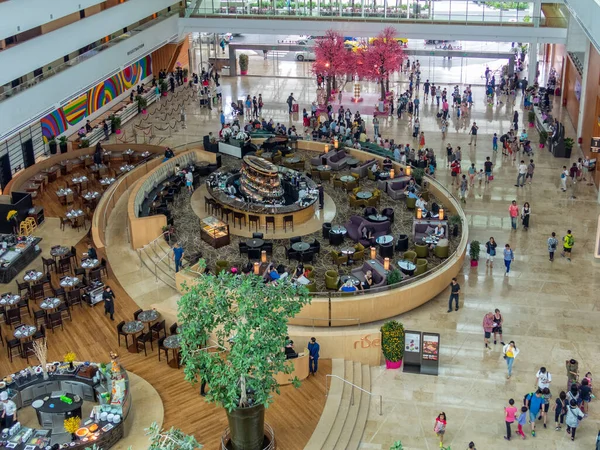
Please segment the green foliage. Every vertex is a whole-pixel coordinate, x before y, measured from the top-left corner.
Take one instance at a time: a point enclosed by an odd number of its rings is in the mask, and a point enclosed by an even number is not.
[[[56,141],[55,136],[51,136],[51,137],[48,142],[51,145],[56,145],[57,142]]]
[[[202,447],[193,436],[188,435],[184,433],[179,429],[172,427],[168,430],[161,429],[156,422],[153,422],[149,428],[145,429],[146,435],[149,436],[150,444],[147,450],[194,450],[201,449]]]
[[[421,185],[425,172],[423,168],[413,168],[412,170],[412,174],[417,184]]]
[[[403,447],[401,441],[397,441],[393,443],[393,444],[390,448],[390,450],[403,450]]]
[[[111,125],[115,130],[119,130],[121,127],[122,122],[121,118],[115,115],[112,115],[111,117],[110,115]]]
[[[461,225],[462,221],[461,216],[457,214],[456,214],[449,217],[449,223],[452,225]]]
[[[382,349],[385,359],[392,362],[396,362],[403,359],[405,340],[405,332],[403,324],[398,321],[393,320],[384,323],[380,330],[382,335]]]
[[[546,144],[548,137],[548,133],[544,130],[543,130],[539,132],[539,143],[542,144]]]
[[[535,112],[533,111],[529,111],[528,114],[528,122],[531,123],[535,123],[535,117],[536,119]]]
[[[243,71],[247,71],[248,69],[248,64],[249,58],[248,60],[248,55],[244,54],[240,54],[239,58],[239,62],[240,70]]]
[[[88,148],[90,146],[89,141],[88,139],[81,139],[80,144],[80,148]]]
[[[307,289],[302,286],[295,286],[285,280],[276,284],[264,284],[262,277],[254,275],[240,276],[223,271],[217,276],[209,274],[198,277],[192,286],[184,286],[186,292],[179,301],[178,320],[181,326],[181,354],[185,369],[185,379],[192,384],[204,379],[211,387],[205,400],[221,405],[229,411],[240,408],[262,405],[268,407],[273,400],[273,392],[279,393],[279,386],[274,377],[278,372],[291,373],[293,366],[285,364],[286,359],[284,350],[288,319],[295,316],[310,300]],[[208,342],[214,351],[200,350]],[[300,385],[296,377],[293,385]],[[200,265],[204,266],[205,262],[201,260]]]
[[[523,22],[526,23],[530,23],[531,21],[531,16],[527,15],[523,17]]]
[[[143,110],[146,109],[148,103],[145,97],[138,95],[136,98],[136,100],[138,104],[138,108],[139,110]]]
[[[568,137],[564,139],[565,148],[568,150],[572,150],[573,146],[574,146],[575,142],[572,138]]]
[[[497,9],[508,10],[513,9],[520,10],[524,10],[528,9],[529,5],[527,2],[511,2],[491,1],[487,1],[484,5]]]
[[[189,69],[186,67],[185,66],[182,70],[182,74],[184,78],[187,78],[189,73]]]
[[[476,240],[473,240],[470,245],[470,248],[469,253],[472,261],[473,260],[477,260],[479,259],[480,249],[480,242]]]
[[[161,94],[168,92],[168,88],[169,89],[167,81],[164,79],[163,79],[159,81],[159,87]]]
[[[397,269],[393,269],[388,273],[387,278],[387,284],[390,285],[396,284],[402,281],[403,277],[401,272]]]
[[[59,141],[61,144],[65,144],[69,141],[68,140],[66,136],[63,136],[59,137]]]

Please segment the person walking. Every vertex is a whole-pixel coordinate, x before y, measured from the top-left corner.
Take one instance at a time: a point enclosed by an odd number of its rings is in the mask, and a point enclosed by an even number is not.
[[[181,247],[179,242],[174,243],[173,252],[173,259],[175,263],[175,271],[178,272],[180,270],[184,253],[184,249]]]
[[[493,166],[494,165],[492,161],[490,161],[490,157],[486,157],[486,161],[484,163],[485,179],[485,183],[488,184],[493,178],[492,172]]]
[[[568,170],[567,169],[564,165],[560,175],[561,190],[564,192],[566,192],[567,188],[567,178],[569,174]]]
[[[420,132],[419,141],[419,150],[422,150],[425,146],[425,139],[424,132],[422,131]]]
[[[374,135],[376,139],[379,135],[379,121],[376,115],[375,115],[372,121],[374,131]]]
[[[503,354],[507,364],[507,379],[510,379],[512,375],[512,371],[515,359],[518,355],[519,351],[514,341],[510,341],[509,343],[504,345],[503,350]]]
[[[477,137],[478,127],[476,124],[476,122],[473,122],[469,133],[471,136],[469,144],[470,145],[474,144],[475,147],[477,144]]]
[[[503,438],[509,441],[511,440],[511,426],[515,421],[516,417],[517,409],[514,405],[514,399],[510,398],[508,403],[510,404],[504,408],[505,414],[506,434]]]
[[[292,114],[292,106],[294,101],[296,101],[293,95],[293,93],[292,92],[288,98],[287,98],[286,102],[288,105],[288,113],[291,114]]]
[[[554,254],[557,248],[558,242],[556,238],[556,233],[552,232],[550,237],[549,237],[547,241],[548,247],[549,257],[549,261],[554,261]]]
[[[515,187],[524,187],[525,181],[526,181],[527,169],[528,166],[525,164],[524,160],[520,160],[520,164],[518,167],[518,175]]]
[[[460,198],[463,203],[466,204],[466,195],[468,188],[468,182],[466,177],[463,173],[462,178],[460,184]]]
[[[527,418],[527,413],[528,409],[526,406],[522,406],[524,407],[521,407],[521,413],[518,418],[517,420],[518,426],[517,432],[516,433],[521,436],[524,441],[526,439],[525,434],[523,428],[525,426]]]
[[[559,395],[556,399],[553,408],[555,415],[555,431],[561,430],[561,425],[564,423],[564,419],[567,411],[567,402],[566,398],[567,396],[565,392],[561,391]]]
[[[531,185],[534,173],[535,167],[535,165],[533,159],[530,159],[530,162],[527,168],[526,180],[525,181],[529,180],[527,184]]]
[[[576,432],[580,421],[585,417],[579,408],[575,400],[571,400],[567,408],[566,416],[565,420],[567,427],[567,433],[571,433],[571,440],[574,441]]]
[[[489,345],[489,340],[495,323],[494,320],[494,315],[491,311],[484,315],[483,321],[484,339],[485,348],[489,350],[491,349]]]
[[[111,286],[106,286],[102,295],[104,303],[104,307],[105,315],[108,314],[110,315],[110,320],[114,322],[114,300],[115,298],[114,293],[110,287]]]
[[[552,377],[545,367],[541,367],[536,374],[536,387],[542,389],[547,388],[549,389],[552,381]]]
[[[455,310],[458,311],[459,307],[460,286],[457,281],[457,277],[453,277],[451,281],[450,287],[451,291],[449,299],[448,307],[448,311],[446,312],[452,312],[452,304],[454,300],[455,306]]]
[[[517,218],[519,214],[519,208],[518,208],[516,200],[512,200],[511,205],[509,207],[509,213],[511,220],[511,226],[513,230],[517,230]]]
[[[527,231],[529,227],[529,223],[531,210],[530,206],[528,202],[525,202],[521,212],[522,225],[523,225],[525,231]]]
[[[544,399],[542,395],[542,390],[538,388],[533,394],[533,392],[526,395],[525,399],[526,405],[529,409],[529,420],[531,427],[531,433],[534,438],[536,436],[535,429],[535,423],[544,403]]]
[[[472,163],[470,168],[468,169],[469,179],[469,183],[472,188],[474,186],[475,178],[477,171],[475,165],[475,163]]]
[[[446,428],[447,424],[447,421],[446,416],[444,412],[441,412],[437,417],[435,421],[434,427],[434,431],[440,440],[440,448],[443,448],[443,441]]]
[[[308,345],[309,357],[310,357],[309,362],[309,373],[314,376],[317,372],[318,368],[318,363],[320,350],[320,346],[317,342],[315,337],[311,337],[310,341]]]
[[[494,345],[498,344],[497,343],[497,335],[499,335],[501,344],[504,345],[502,333],[503,318],[501,314],[499,309],[496,308],[494,314],[494,327],[492,331],[493,333],[494,341]]]
[[[509,275],[511,263],[514,261],[514,253],[509,244],[506,244],[503,252],[504,256],[504,261],[506,269],[506,271],[505,276],[508,277]]]
[[[576,359],[566,360],[567,382],[567,389],[570,389],[572,385],[578,382],[578,363]]]
[[[563,252],[561,252],[561,256],[563,257],[567,256],[567,260],[571,262],[571,254],[574,243],[574,238],[571,232],[571,230],[568,230],[566,235],[563,238]]]
[[[191,171],[192,170],[183,171],[185,172],[185,177],[186,185],[190,194],[193,193],[193,175]]]
[[[497,244],[494,238],[492,236],[485,245],[486,249],[486,267],[488,266],[493,269],[494,256],[495,258],[496,252]]]

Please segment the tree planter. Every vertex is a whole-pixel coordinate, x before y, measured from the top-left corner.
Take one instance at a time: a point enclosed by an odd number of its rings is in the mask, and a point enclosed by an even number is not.
[[[57,143],[54,141],[50,141],[49,144],[49,148],[50,154],[54,154],[53,155],[57,153]]]
[[[67,153],[68,147],[66,142],[62,143],[62,142],[58,145],[60,146],[60,150],[61,154]]]
[[[471,260],[470,263],[471,267],[477,267],[478,265],[478,260]]]
[[[400,368],[402,364],[402,360],[396,361],[390,361],[386,360],[386,369],[398,369]]]
[[[162,92],[162,96],[166,97],[168,94],[168,92]]]
[[[534,127],[534,123],[530,122],[529,125],[530,128],[533,128]]]
[[[142,114],[145,114],[143,115],[147,114],[147,110],[145,109],[143,109],[142,112]]]
[[[116,132],[117,135],[121,134],[121,129],[117,129]]]
[[[239,408],[230,412],[226,412],[229,424],[231,441],[233,450],[262,450],[264,438],[264,418],[265,410],[264,405],[258,405],[248,408]]]
[[[545,144],[541,144],[540,142],[539,147],[540,148],[544,148],[545,146]]]
[[[242,70],[241,69],[240,74],[243,76],[247,75],[248,71],[246,70]]]

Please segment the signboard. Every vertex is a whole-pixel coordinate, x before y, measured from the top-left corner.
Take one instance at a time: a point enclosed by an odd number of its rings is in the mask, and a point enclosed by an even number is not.
[[[591,140],[591,146],[590,151],[592,152],[599,153],[600,151],[600,137],[592,137]]]
[[[419,374],[421,365],[421,332],[417,331],[405,330],[405,345],[403,363],[403,372]]]
[[[423,332],[422,335],[420,370],[420,374],[438,375],[439,365],[440,337],[439,333],[433,333]]]
[[[423,334],[423,359],[425,360],[438,361],[439,347],[439,340],[438,336]]]

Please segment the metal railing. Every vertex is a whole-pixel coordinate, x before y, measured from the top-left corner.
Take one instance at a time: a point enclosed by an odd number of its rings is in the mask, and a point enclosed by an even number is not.
[[[382,395],[378,394],[375,394],[364,389],[343,378],[336,375],[330,374],[326,374],[326,396],[328,396],[329,390],[329,378],[336,378],[367,394],[372,397],[379,397],[379,415],[382,415]],[[354,388],[351,391],[351,405],[354,405]]]
[[[360,329],[361,323],[359,318],[324,318],[302,317],[294,317],[295,320],[310,320],[312,323],[313,332],[315,329],[315,322],[321,321],[328,322],[328,326],[331,326],[331,321],[354,322],[356,323],[358,329]]]
[[[169,257],[171,253],[170,251],[166,251],[159,245],[160,239],[164,239],[164,237],[167,232],[163,232],[149,243],[142,248],[138,250],[138,255],[142,264],[155,275],[155,281],[158,282],[159,278],[159,270],[168,277],[169,281],[167,281],[160,277],[161,281],[173,288],[176,289],[176,284],[170,282],[175,279],[173,275],[165,271],[161,266],[165,258]],[[154,266],[154,271],[146,262],[142,256],[142,251],[149,258]],[[169,258],[166,263],[167,268],[171,271],[171,261]],[[149,253],[148,248],[158,257],[158,261]],[[161,256],[157,250],[157,247],[165,253]]]

